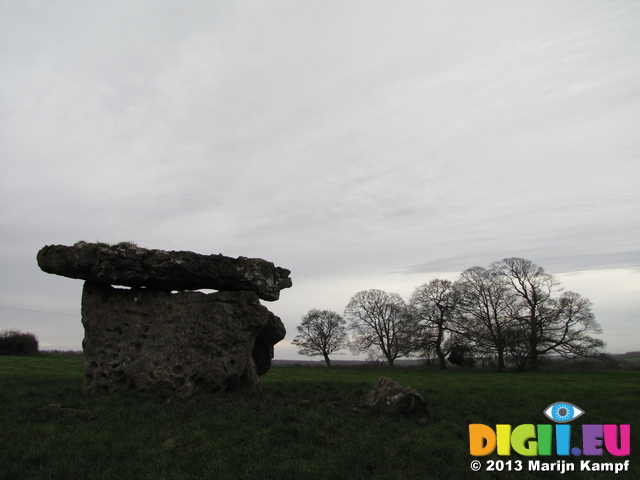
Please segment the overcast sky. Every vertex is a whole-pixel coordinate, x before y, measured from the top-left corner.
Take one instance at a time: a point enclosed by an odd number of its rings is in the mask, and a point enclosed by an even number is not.
[[[640,3],[634,1],[471,1],[327,1],[45,1],[3,0],[0,5],[0,327],[36,332],[43,348],[80,349],[83,330],[80,321],[81,281],[45,274],[36,266],[35,255],[43,245],[132,240],[142,247],[264,258],[292,271],[294,286],[268,307],[283,319],[289,334],[276,349],[276,358],[296,358],[296,349],[289,345],[302,316],[313,307],[342,312],[352,294],[372,287],[398,293],[407,299],[416,287],[434,278],[455,278],[463,269],[513,256],[527,258],[559,277],[565,287],[591,299],[610,352],[640,351]]]

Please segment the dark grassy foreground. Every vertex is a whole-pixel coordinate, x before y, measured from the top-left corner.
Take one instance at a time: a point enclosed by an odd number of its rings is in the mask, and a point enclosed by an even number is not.
[[[132,393],[107,396],[88,396],[81,393],[82,357],[46,356],[38,357],[0,357],[0,479],[386,479],[584,478],[589,479],[640,478],[638,425],[640,421],[640,371],[508,373],[386,369],[332,369],[296,367],[274,367],[263,379],[263,392],[182,396],[168,393]],[[468,448],[468,424],[525,423],[551,423],[542,415],[542,409],[559,400],[572,402],[587,412],[577,423],[631,423],[631,471],[617,475],[609,472],[576,472],[563,475],[540,472],[471,472]],[[362,408],[362,401],[377,377],[384,375],[416,388],[430,403],[430,418],[387,418]],[[53,403],[93,413],[95,420],[75,416],[50,418],[36,410]],[[622,461],[607,454],[598,461]],[[528,459],[516,455],[494,459]]]

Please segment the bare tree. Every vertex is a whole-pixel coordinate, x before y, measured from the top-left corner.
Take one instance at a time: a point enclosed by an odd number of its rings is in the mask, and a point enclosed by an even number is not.
[[[303,317],[300,325],[295,328],[299,333],[291,343],[299,347],[298,353],[307,356],[315,356],[322,355],[328,367],[332,366],[329,355],[347,346],[348,339],[346,329],[346,322],[338,313],[328,310],[324,310],[312,309]]]
[[[566,358],[597,356],[601,353],[598,351],[606,345],[602,340],[593,338],[588,334],[598,334],[603,332],[592,311],[592,303],[589,299],[585,298],[574,292],[569,291],[563,293],[559,298],[554,300],[550,306],[550,314],[543,326],[541,334],[541,341],[538,347],[538,354],[544,354],[554,352]]]
[[[507,351],[508,334],[511,328],[515,327],[517,320],[512,317],[513,308],[516,298],[513,292],[505,283],[500,281],[496,272],[480,267],[473,267],[462,272],[460,279],[456,283],[456,287],[460,293],[461,297],[456,316],[456,329],[476,344],[480,349],[496,353],[498,370],[503,372],[506,368],[505,356]]]
[[[572,292],[567,292],[557,299],[553,296],[559,284],[558,280],[530,261],[522,258],[510,257],[494,263],[490,267],[515,294],[518,300],[512,314],[524,330],[526,336],[528,363],[532,369],[538,369],[540,356],[554,352],[564,356],[587,355],[596,354],[598,349],[605,345],[602,341],[589,337],[588,333],[599,333],[601,330],[591,311],[591,302]],[[514,334],[521,335],[516,329]]]
[[[345,309],[344,315],[350,322],[350,328],[353,332],[351,348],[354,353],[368,352],[372,354],[381,353],[391,367],[399,356],[408,356],[411,352],[417,324],[409,313],[405,304],[400,295],[373,289],[373,290],[362,291],[353,296]]]
[[[416,288],[410,300],[410,308],[413,315],[428,331],[432,330],[433,344],[441,369],[446,369],[446,359],[448,352],[445,346],[447,331],[451,330],[453,316],[461,298],[452,281],[436,279]]]
[[[528,334],[524,326],[518,323],[514,324],[510,324],[505,330],[505,334],[507,341],[507,350],[510,359],[514,361],[518,370],[521,371],[525,371],[530,363],[530,351],[528,339]]]
[[[511,287],[520,300],[518,305],[517,318],[526,328],[528,337],[528,345],[530,366],[534,369],[538,369],[538,346],[541,341],[541,328],[545,321],[545,316],[554,290],[559,283],[552,275],[545,273],[544,269],[523,258],[510,257],[492,264],[491,268],[503,280],[505,284]]]

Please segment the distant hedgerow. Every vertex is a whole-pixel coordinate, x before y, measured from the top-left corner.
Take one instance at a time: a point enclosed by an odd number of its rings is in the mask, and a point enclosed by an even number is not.
[[[15,330],[5,330],[0,332],[0,355],[33,355],[38,353],[38,341],[36,335],[32,333],[25,333]]]

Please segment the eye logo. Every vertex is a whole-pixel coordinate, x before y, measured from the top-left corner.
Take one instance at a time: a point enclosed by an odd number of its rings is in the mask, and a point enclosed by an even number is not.
[[[551,420],[557,423],[566,423],[576,419],[586,412],[575,405],[567,402],[557,402],[552,404],[545,409],[543,413]]]

